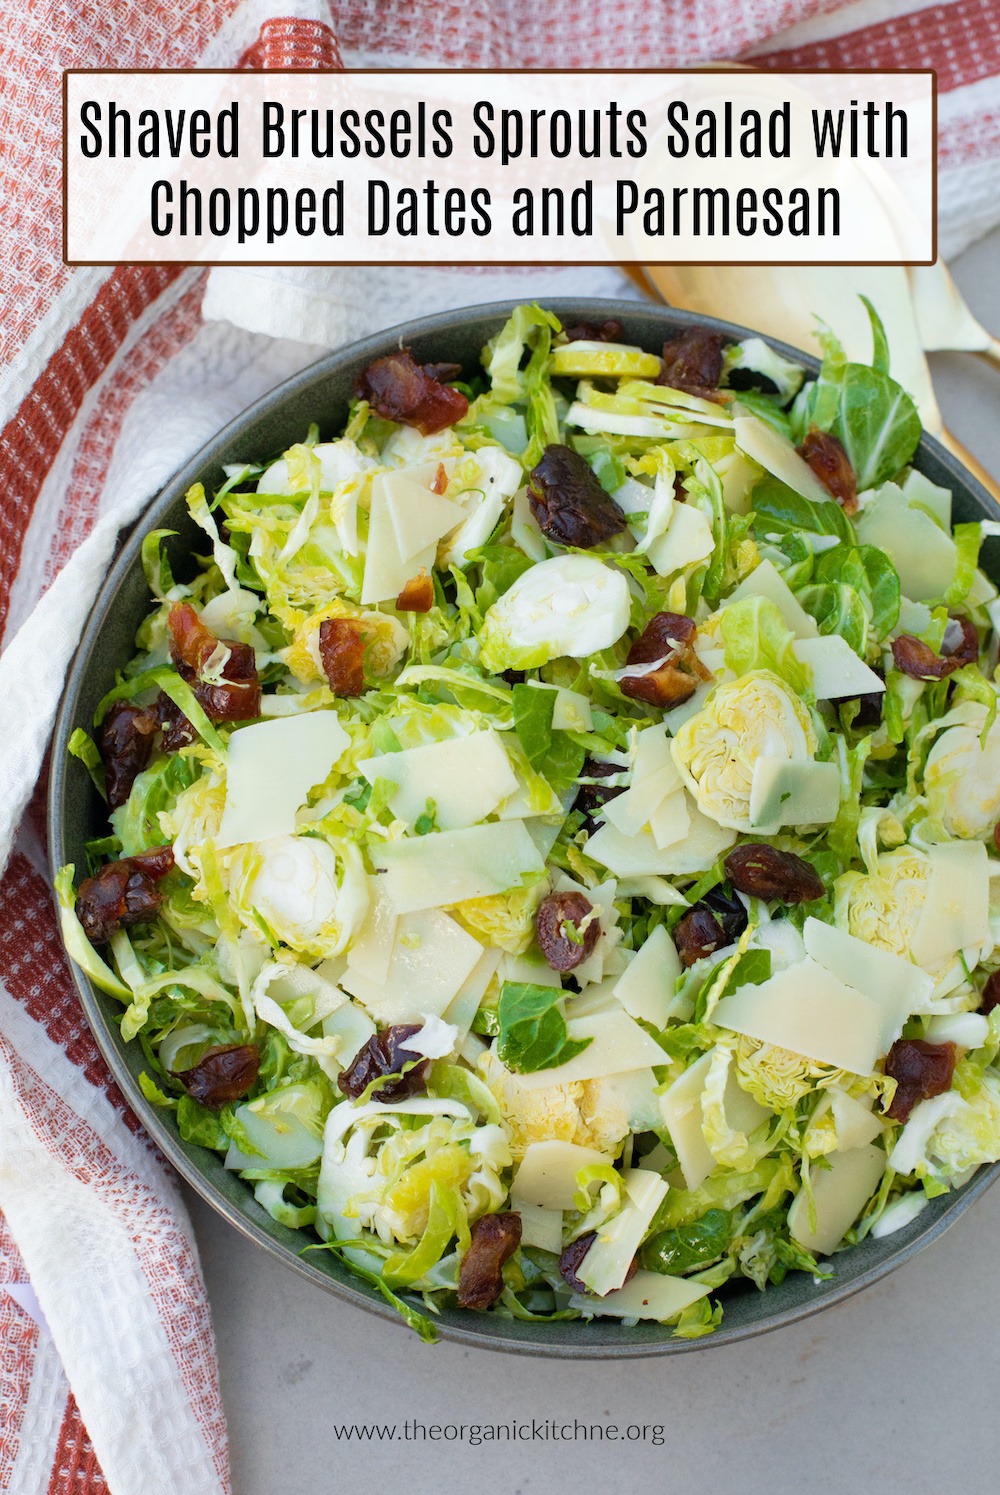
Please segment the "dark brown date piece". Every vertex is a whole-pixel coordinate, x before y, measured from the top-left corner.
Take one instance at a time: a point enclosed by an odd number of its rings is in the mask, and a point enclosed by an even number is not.
[[[979,1009],[981,1013],[988,1015],[1000,1004],[1000,971],[991,973],[984,986]]]
[[[979,660],[979,637],[977,629],[971,619],[955,613],[951,613],[943,635],[942,652],[959,661],[959,666],[974,664]]]
[[[596,812],[610,800],[625,792],[625,786],[581,782],[574,803],[574,808],[584,815],[583,828],[592,835],[598,828]],[[591,779],[602,779],[618,775],[623,771],[620,765],[603,762],[588,757],[584,761],[580,773],[581,780]]]
[[[544,898],[537,912],[535,923],[538,944],[550,968],[562,972],[569,972],[584,962],[593,951],[601,932],[600,921],[593,917],[580,934],[580,927],[593,912],[593,905],[581,894],[570,891],[551,894]],[[569,925],[577,932],[578,940],[571,939],[564,931],[564,925]]]
[[[219,1046],[208,1050],[199,1062],[191,1068],[177,1073],[177,1077],[191,1096],[202,1105],[214,1110],[242,1099],[249,1093],[257,1079],[261,1061],[260,1052],[254,1044]]]
[[[103,764],[108,806],[112,811],[126,803],[135,780],[148,764],[155,736],[160,724],[155,709],[120,701],[111,706],[100,728],[97,744]]]
[[[689,967],[698,961],[733,943],[747,927],[748,919],[746,908],[738,898],[727,895],[722,888],[713,889],[689,910],[678,923],[673,932],[674,942],[682,963]]]
[[[558,544],[586,549],[605,543],[626,528],[625,516],[604,489],[583,457],[565,445],[549,444],[530,475],[529,502],[531,512],[545,535]]]
[[[590,1290],[576,1274],[596,1238],[596,1231],[590,1231],[579,1237],[564,1249],[560,1257],[558,1265],[560,1274],[569,1287],[577,1294],[590,1294]],[[634,1257],[630,1263],[625,1278],[625,1284],[632,1279],[638,1269],[638,1258]]]
[[[724,862],[725,876],[738,892],[767,901],[776,899],[788,904],[808,902],[822,897],[826,891],[823,882],[810,864],[793,853],[779,850],[765,843],[744,843],[729,853]]]
[[[797,450],[819,481],[849,515],[857,512],[857,491],[856,476],[845,449],[837,437],[812,425]]]
[[[472,1225],[470,1243],[460,1266],[458,1289],[458,1303],[461,1308],[480,1310],[488,1309],[500,1295],[503,1289],[502,1268],[519,1247],[522,1233],[522,1223],[520,1213],[511,1211],[484,1215]]]
[[[650,663],[673,651],[693,646],[697,631],[695,621],[686,615],[669,612],[663,612],[655,614],[640,635],[632,642],[627,659],[629,665]]]
[[[193,681],[195,694],[210,720],[217,723],[254,720],[259,717],[262,691],[256,669],[254,652],[251,646],[233,642],[226,642],[229,656],[225,666],[226,674],[219,682]]]
[[[941,680],[965,665],[973,663],[979,658],[979,640],[977,630],[971,620],[957,615],[951,615],[946,630],[941,653],[936,653],[923,641],[911,635],[901,634],[892,641],[892,653],[897,668],[909,677],[924,680]]]
[[[195,609],[189,603],[174,603],[168,616],[168,626],[171,637],[171,654],[178,672],[192,687],[196,698],[210,720],[217,723],[252,720],[260,716],[261,690],[253,647],[237,642],[224,641],[228,654],[221,680],[209,682],[200,677],[220,641],[203,623]]]
[[[451,364],[417,364],[410,350],[405,348],[372,362],[362,373],[355,384],[355,397],[367,401],[376,414],[387,420],[414,427],[426,436],[436,433],[461,419],[468,412],[468,401],[465,395],[441,381],[456,376],[462,371],[459,366]]]
[[[936,1044],[922,1040],[901,1039],[894,1043],[885,1060],[885,1074],[897,1080],[897,1087],[887,1114],[894,1121],[905,1123],[918,1102],[945,1093],[950,1087],[957,1057],[956,1044],[948,1042]]]
[[[156,915],[164,899],[156,884],[174,867],[172,847],[162,846],[111,862],[81,883],[77,895],[75,909],[85,933],[92,944],[105,944],[117,929],[148,922]]]
[[[168,617],[168,625],[171,638],[171,655],[176,665],[185,667],[197,675],[203,670],[220,641],[203,623],[195,608],[190,603],[178,602],[171,607]]]
[[[154,709],[162,731],[161,746],[164,753],[172,753],[194,741],[197,734],[183,712],[164,692],[160,692],[154,704]]]
[[[626,661],[626,668],[662,661],[658,668],[641,675],[622,677],[618,684],[622,693],[631,699],[641,700],[663,709],[669,709],[690,699],[701,681],[712,678],[695,651],[693,645],[697,630],[693,619],[681,614],[663,612],[655,615],[631,646]]]
[[[851,698],[838,698],[844,700],[858,700],[858,709],[851,723],[851,727],[856,730],[875,729],[881,724],[884,704],[884,691],[873,691]],[[875,673],[881,676],[882,672],[879,668]]]
[[[599,325],[585,321],[563,328],[567,342],[584,341],[620,342],[623,333],[623,325],[618,319],[609,318]]]
[[[359,620],[347,618],[325,619],[320,625],[318,642],[320,656],[330,689],[336,694],[345,697],[360,696],[364,690],[364,639],[362,626]]]
[[[394,1025],[373,1036],[360,1050],[351,1065],[338,1076],[338,1087],[346,1095],[356,1100],[373,1081],[383,1076],[397,1076],[371,1093],[371,1099],[388,1103],[400,1101],[424,1092],[430,1060],[404,1048],[406,1041],[420,1030],[420,1025]],[[402,1073],[404,1066],[411,1063],[413,1067]]]
[[[723,366],[723,337],[705,326],[687,329],[663,344],[663,366],[655,383],[703,398],[717,401],[723,398],[718,389]]]

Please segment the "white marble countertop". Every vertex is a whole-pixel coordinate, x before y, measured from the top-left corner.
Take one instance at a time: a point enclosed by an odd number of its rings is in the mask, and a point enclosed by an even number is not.
[[[803,1323],[734,1347],[711,1348],[678,1358],[607,1363],[549,1361],[477,1351],[446,1343],[427,1348],[406,1330],[346,1306],[268,1258],[188,1191],[216,1323],[224,1398],[229,1414],[236,1495],[272,1495],[291,1489],[325,1495],[354,1489],[385,1488],[411,1495],[530,1495],[584,1489],[628,1495],[647,1479],[658,1493],[731,1490],[741,1495],[839,1495],[856,1488],[894,1495],[938,1495],[955,1487],[974,1495],[998,1489],[997,1332],[992,1291],[1000,1242],[1000,1187],[972,1208],[938,1243],[875,1287]],[[484,1422],[530,1423],[532,1419],[649,1427],[646,1442],[526,1441],[493,1443],[348,1441],[335,1435],[333,1425],[414,1420],[427,1426]],[[1000,371],[968,355],[935,355],[932,368],[946,422],[983,464],[1000,478]],[[1000,233],[969,250],[952,268],[973,309],[992,330],[1000,332]]]

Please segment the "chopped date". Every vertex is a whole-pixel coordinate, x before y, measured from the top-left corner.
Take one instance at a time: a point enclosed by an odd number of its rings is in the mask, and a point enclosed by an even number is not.
[[[549,966],[556,971],[565,972],[572,971],[586,960],[594,950],[601,933],[600,920],[595,917],[593,905],[582,894],[571,891],[551,894],[544,898],[538,909],[535,924],[538,944]]]
[[[965,665],[976,662],[979,651],[978,633],[972,621],[952,614],[946,629],[941,653],[936,653],[923,641],[909,634],[901,634],[892,641],[892,653],[897,668],[908,677],[925,680],[941,680]]]
[[[177,1073],[178,1078],[192,1098],[208,1108],[217,1110],[246,1096],[257,1080],[261,1062],[260,1051],[252,1044],[218,1046],[208,1050],[199,1062],[191,1068]]]
[[[627,698],[643,701],[664,710],[669,710],[686,702],[695,694],[699,681],[699,675],[685,671],[676,661],[668,661],[656,669],[640,675],[625,675],[618,682],[620,690]]]
[[[396,1076],[372,1092],[371,1099],[390,1104],[424,1092],[429,1060],[405,1048],[405,1042],[420,1030],[420,1025],[401,1024],[387,1028],[375,1035],[361,1048],[351,1065],[338,1076],[338,1086],[344,1094],[354,1099],[362,1095],[371,1083],[383,1076]],[[413,1065],[403,1074],[403,1068],[409,1064]]]
[[[978,661],[979,651],[979,637],[978,632],[972,620],[959,614],[951,613],[946,625],[941,648],[949,657],[958,661],[960,666],[974,664]]]
[[[663,612],[654,616],[643,632],[631,645],[625,668],[655,664],[656,668],[640,674],[621,676],[619,687],[624,695],[666,709],[682,704],[691,698],[701,681],[711,678],[692,646],[697,631],[693,619],[681,614]]]
[[[619,342],[623,334],[623,325],[618,319],[610,318],[599,324],[583,321],[563,328],[567,342],[588,341]]]
[[[454,362],[439,362],[437,363],[427,363],[422,366],[423,372],[431,378],[443,383],[447,383],[457,380],[462,372],[462,365]]]
[[[994,828],[993,835],[993,841],[996,849],[1000,854],[1000,821]]]
[[[468,412],[468,401],[465,395],[441,381],[462,372],[459,366],[448,364],[417,365],[410,350],[405,348],[371,363],[360,375],[354,388],[357,398],[366,400],[377,415],[395,422],[415,427],[425,436],[433,434],[461,419]]]
[[[798,448],[799,453],[821,483],[848,515],[857,512],[857,491],[856,476],[845,449],[837,437],[812,425]]]
[[[229,722],[255,719],[260,713],[261,691],[253,647],[237,642],[225,641],[226,658],[221,679],[209,681],[200,677],[221,642],[203,623],[194,608],[189,603],[174,603],[168,616],[168,625],[171,636],[171,654],[179,674],[192,686],[196,698],[212,722]]]
[[[884,691],[872,691],[851,699],[856,699],[858,703],[858,708],[851,724],[853,728],[858,729],[877,728],[881,723],[884,704]],[[880,670],[874,672],[881,674]]]
[[[663,344],[663,366],[655,383],[706,399],[719,400],[726,398],[719,393],[718,387],[723,367],[723,337],[707,327],[693,327],[686,330]]]
[[[1000,970],[990,974],[984,986],[979,1009],[981,1013],[988,1015],[995,1008],[1000,1005]]]
[[[589,1294],[590,1290],[577,1275],[578,1271],[596,1238],[596,1231],[590,1231],[579,1237],[564,1249],[560,1257],[558,1265],[560,1274],[569,1287],[577,1294]],[[638,1269],[638,1257],[633,1257],[626,1272],[625,1283],[631,1280]]]
[[[734,888],[748,896],[768,901],[777,899],[787,904],[807,902],[823,897],[825,890],[823,882],[810,864],[793,853],[781,851],[765,843],[744,843],[729,853],[724,862],[726,876]]]
[[[720,887],[716,887],[690,909],[674,928],[674,941],[682,963],[689,966],[731,944],[743,933],[748,923],[748,913],[740,899],[729,895]]]
[[[589,1290],[576,1274],[583,1261],[596,1239],[596,1231],[591,1231],[582,1235],[565,1247],[559,1259],[558,1267],[560,1274],[569,1287],[578,1294],[586,1294]]]
[[[897,1087],[887,1114],[894,1121],[905,1123],[917,1102],[942,1094],[948,1090],[951,1084],[957,1057],[956,1045],[950,1042],[937,1044],[922,1040],[901,1039],[894,1043],[885,1060],[885,1074],[897,1080]]]
[[[153,705],[162,732],[161,745],[164,752],[172,754],[195,740],[196,733],[181,708],[161,691]]]
[[[642,632],[631,644],[627,659],[629,665],[651,663],[676,650],[692,646],[697,632],[695,621],[686,615],[669,612],[660,612],[653,617]]]
[[[148,706],[142,708],[120,700],[111,706],[101,726],[97,744],[103,762],[106,791],[109,809],[117,809],[127,801],[135,780],[148,764],[159,723],[156,711]]]
[[[331,690],[339,696],[358,696],[364,692],[364,637],[360,620],[348,618],[336,618],[321,621],[319,632],[319,651],[325,674]]]
[[[605,543],[626,528],[626,517],[603,488],[585,459],[567,446],[551,443],[546,447],[540,460],[530,474],[529,503],[533,515],[545,535],[558,544],[586,549]]]
[[[712,910],[702,904],[695,906],[679,921],[674,930],[674,942],[683,965],[689,967],[727,944],[721,925]]]
[[[185,666],[196,674],[201,672],[218,646],[219,640],[203,623],[195,608],[190,603],[178,602],[171,607],[168,617],[168,626],[171,637],[171,653],[176,665]]]
[[[625,786],[581,782],[574,803],[574,808],[584,815],[583,827],[591,835],[597,830],[596,812],[610,800],[625,792]],[[584,760],[580,773],[581,780],[592,779],[602,779],[621,774],[622,768],[618,765],[588,758]]]
[[[160,879],[168,874],[175,865],[172,845],[162,845],[148,848],[127,859],[137,868],[145,874],[155,879]]]
[[[521,1216],[516,1211],[483,1215],[472,1226],[470,1243],[460,1266],[458,1289],[458,1303],[461,1308],[487,1310],[500,1295],[503,1289],[502,1268],[520,1246],[522,1230]]]
[[[76,912],[87,938],[94,944],[105,944],[117,929],[150,921],[157,913],[164,899],[156,884],[174,865],[172,847],[163,846],[111,862],[80,884],[76,900]]]
[[[440,496],[444,494],[448,486],[448,475],[443,463],[439,463],[433,480],[430,485],[431,491]]]
[[[217,723],[253,720],[260,716],[261,686],[256,673],[252,647],[240,644],[230,644],[231,655],[226,668],[233,671],[234,678],[225,678],[218,682],[194,682],[194,693],[210,720]],[[249,669],[253,671],[252,678],[236,678],[237,667],[242,675],[248,675],[247,663],[243,650],[249,655]],[[241,651],[238,665],[236,651]]]
[[[396,603],[397,610],[419,613],[427,613],[434,604],[434,582],[427,570],[423,569],[419,574],[407,582],[397,598]]]
[[[897,668],[908,677],[925,680],[936,680],[944,678],[955,670],[959,665],[949,657],[937,654],[923,641],[911,635],[901,634],[892,640],[892,653]]]

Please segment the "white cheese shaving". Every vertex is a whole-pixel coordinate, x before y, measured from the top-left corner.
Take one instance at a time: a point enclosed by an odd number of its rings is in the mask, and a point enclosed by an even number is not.
[[[611,1158],[598,1150],[566,1141],[551,1140],[530,1143],[512,1179],[511,1194],[546,1209],[563,1211],[573,1209],[577,1175],[582,1168],[611,1163]]]
[[[420,1021],[425,1014],[441,1016],[455,998],[483,955],[483,947],[453,919],[438,908],[404,914],[398,920],[388,969],[383,983],[372,982],[349,965],[341,978],[341,986],[361,1001],[377,1022],[384,1024]]]
[[[805,1190],[799,1190],[788,1211],[788,1225],[792,1237],[813,1254],[828,1255],[835,1250],[875,1190],[885,1170],[887,1160],[882,1148],[870,1144],[845,1151],[838,1150],[826,1156],[827,1168],[812,1170],[811,1179],[815,1224],[810,1223],[811,1215],[809,1197]]]
[[[931,846],[928,853],[932,866],[932,874],[911,945],[913,957],[922,967],[933,967],[959,951],[992,943],[989,922],[989,868],[986,847],[980,841],[953,841]]]
[[[703,1128],[703,1095],[718,1049],[713,1047],[678,1077],[659,1098],[661,1116],[668,1130],[687,1189],[698,1189],[715,1167],[716,1161],[706,1141]],[[740,1087],[735,1076],[734,1065],[729,1065],[723,1099],[723,1109],[727,1122],[733,1129],[748,1134],[764,1121],[769,1113]]]
[[[670,1063],[669,1057],[657,1042],[622,1008],[579,1017],[569,1016],[567,1020],[568,1037],[574,1040],[592,1040],[583,1051],[559,1066],[534,1073],[520,1075],[520,1081],[527,1089],[538,1089]]]
[[[765,559],[740,583],[729,597],[719,605],[720,610],[749,596],[761,596],[773,602],[778,608],[786,625],[798,639],[818,638],[819,630],[814,619],[804,610],[778,570],[770,560]]]
[[[570,1304],[586,1318],[601,1316],[667,1322],[677,1317],[683,1310],[709,1293],[709,1287],[690,1280],[643,1270],[639,1270],[625,1286],[603,1298],[574,1294]]]
[[[749,813],[751,822],[758,834],[774,834],[783,825],[824,824],[832,822],[839,811],[841,782],[839,769],[836,763],[820,763],[761,755],[755,761],[752,774]]]
[[[680,961],[672,940],[663,924],[656,926],[644,942],[614,986],[614,995],[628,1014],[657,1028],[666,1027],[676,980],[681,972]]]
[[[689,819],[689,827],[682,839],[661,849],[651,830],[644,829],[634,836],[626,836],[614,825],[605,822],[586,842],[586,855],[619,877],[668,876],[705,871],[736,839],[735,831],[721,826],[699,811],[691,796],[686,794],[685,805]]]
[[[851,698],[866,694],[885,692],[885,681],[861,660],[844,638],[836,634],[819,637],[797,639],[793,646],[794,655],[811,671],[811,684],[817,699]]]
[[[599,1228],[595,1239],[576,1271],[576,1276],[594,1293],[601,1297],[623,1286],[627,1272],[660,1204],[668,1192],[668,1184],[658,1174],[641,1168],[630,1168],[622,1176],[625,1200],[620,1212]]]
[[[899,574],[902,592],[915,602],[934,602],[943,597],[955,577],[957,566],[957,551],[953,539],[922,509],[910,505],[901,490],[893,483],[885,483],[857,518],[858,538],[863,543],[873,545],[886,552]]]
[[[777,974],[759,985],[746,985],[720,1000],[711,1017],[714,1024],[793,1051],[815,1061],[863,1075],[870,1074],[882,1052],[883,1015],[876,1004],[861,993],[848,987],[809,957]]]
[[[532,1203],[523,1198],[512,1195],[510,1201],[510,1209],[521,1216],[521,1245],[534,1247],[558,1255],[562,1253],[563,1212]]]
[[[737,448],[797,493],[813,502],[830,504],[835,501],[787,437],[755,415],[736,416],[733,422]]]
[[[433,801],[436,824],[441,831],[465,828],[485,819],[502,801],[517,791],[518,784],[499,736],[492,728],[463,737],[456,737],[397,752],[382,754],[358,761],[358,771],[372,784],[379,778],[393,781],[397,787],[389,801],[394,814],[411,826],[427,811],[428,801]]]
[[[295,815],[312,788],[326,779],[350,741],[335,712],[324,710],[250,724],[233,733],[229,744],[226,766],[226,799],[216,846],[222,848],[289,835],[295,830]]]
[[[371,848],[372,861],[385,875],[385,891],[399,913],[451,905],[464,900],[504,892],[521,885],[524,875],[543,873],[544,862],[522,821],[513,820],[407,838]]]
[[[806,953],[836,978],[867,996],[882,1011],[881,1053],[886,1053],[901,1032],[906,1019],[913,1012],[924,1010],[933,989],[933,980],[915,964],[892,953],[875,947],[835,927],[811,917],[805,921],[803,936]]]

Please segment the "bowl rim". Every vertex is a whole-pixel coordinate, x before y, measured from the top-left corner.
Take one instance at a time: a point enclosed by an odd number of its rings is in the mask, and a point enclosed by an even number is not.
[[[217,458],[218,451],[269,411],[358,359],[379,357],[424,334],[455,332],[466,324],[492,319],[500,325],[525,298],[512,298],[438,312],[401,323],[324,354],[241,410],[161,485],[133,522],[123,526],[115,556],[97,593],[69,668],[52,735],[51,767],[47,799],[48,859],[51,879],[66,860],[63,809],[68,742],[86,669],[110,608],[124,580],[137,563],[142,539],[158,518]],[[817,1301],[801,1301],[752,1323],[720,1328],[706,1337],[688,1340],[665,1336],[662,1341],[566,1342],[506,1338],[502,1330],[488,1333],[474,1326],[480,1316],[468,1313],[469,1324],[454,1321],[461,1309],[432,1319],[441,1339],[480,1349],[545,1358],[583,1360],[651,1358],[740,1343],[800,1321],[835,1306],[887,1276],[937,1239],[1000,1177],[1000,1163],[981,1166],[969,1182],[955,1191],[925,1228],[849,1280],[829,1285]],[[148,1101],[119,1053],[120,1035],[101,1010],[94,985],[67,954],[66,959],[87,1023],[117,1085],[160,1152],[215,1213],[274,1258],[343,1301],[392,1323],[403,1324],[395,1308],[357,1279],[339,1280],[273,1237],[245,1213],[232,1206],[186,1152],[165,1113]],[[785,342],[736,323],[672,307],[667,303],[618,298],[551,296],[537,299],[563,320],[648,315],[668,326],[709,326],[732,342],[759,336],[772,348],[815,373],[820,360]],[[924,431],[917,453],[928,452],[971,497],[984,513],[1000,520],[1000,507],[983,486],[942,443]],[[586,1330],[600,1320],[581,1321]]]

